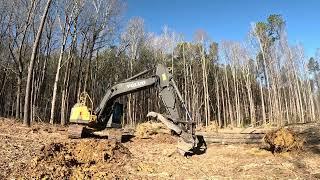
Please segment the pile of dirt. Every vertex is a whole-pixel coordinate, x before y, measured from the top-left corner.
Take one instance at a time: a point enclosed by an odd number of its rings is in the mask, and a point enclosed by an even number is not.
[[[149,122],[142,123],[140,124],[136,127],[135,136],[139,138],[149,138],[154,135],[159,134],[170,134],[170,131],[164,124],[155,122],[147,121]]]
[[[290,129],[282,128],[275,130],[269,132],[265,135],[264,140],[270,146],[270,150],[274,153],[275,152],[285,152],[295,150],[300,150],[303,148],[304,142],[303,138],[299,137],[297,133],[296,133]]]
[[[28,172],[30,172],[29,177],[40,179],[46,178],[53,179],[67,179],[102,178],[110,177],[110,175],[114,175],[117,168],[123,166],[131,156],[131,152],[120,143],[116,141],[98,140],[85,140],[60,143],[51,143],[41,148],[39,153],[30,163]]]
[[[171,134],[171,132],[164,124],[150,121],[148,122],[142,123],[137,126],[135,132],[135,139],[139,139],[141,140],[143,139],[151,143],[157,143],[164,144],[162,143],[169,144],[173,144],[177,143],[177,137]]]
[[[83,163],[87,163],[106,162],[119,162],[119,160],[121,160],[125,157],[130,157],[131,154],[129,150],[122,144],[114,140],[112,141],[97,139],[93,139],[95,140],[82,140],[78,143],[74,145],[74,154],[77,159]]]
[[[176,144],[177,142],[177,137],[169,134],[155,134],[157,135],[153,135],[147,140],[150,141],[151,143],[158,144]]]

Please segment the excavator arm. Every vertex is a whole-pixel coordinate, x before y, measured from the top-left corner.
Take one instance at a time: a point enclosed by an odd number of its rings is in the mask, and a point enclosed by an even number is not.
[[[106,121],[110,118],[112,111],[112,109],[113,105],[117,98],[132,93],[155,86],[157,79],[156,77],[153,77],[145,79],[128,81],[129,82],[122,82],[115,85],[108,89],[102,100],[99,105],[95,110],[94,112],[97,116],[97,119],[98,123],[106,123]]]
[[[109,119],[112,110],[112,106],[117,98],[132,93],[153,87],[158,89],[160,98],[161,99],[168,114],[167,117],[175,123],[187,124],[191,125],[193,121],[189,113],[184,104],[180,91],[179,91],[175,82],[168,68],[162,65],[156,65],[156,74],[150,78],[140,79],[134,80],[152,70],[145,71],[131,78],[117,84],[108,89],[100,103],[98,107],[96,108],[94,113],[97,115],[97,120],[100,124],[105,122]],[[179,101],[187,115],[187,121],[180,118],[178,111],[178,101]]]

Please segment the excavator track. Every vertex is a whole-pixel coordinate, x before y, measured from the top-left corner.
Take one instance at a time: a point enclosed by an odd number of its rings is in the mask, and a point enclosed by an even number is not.
[[[84,136],[85,126],[76,124],[71,124],[70,126],[69,124],[68,131],[68,137],[72,139],[76,139],[83,138]]]

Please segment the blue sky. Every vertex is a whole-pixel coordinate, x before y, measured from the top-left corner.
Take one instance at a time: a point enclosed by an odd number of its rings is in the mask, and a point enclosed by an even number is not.
[[[187,40],[192,40],[194,32],[198,29],[202,29],[206,31],[213,40],[219,42],[222,40],[235,40],[240,41],[244,40],[250,28],[250,23],[259,21],[263,21],[271,14],[281,14],[284,18],[286,22],[289,41],[292,44],[302,43],[308,56],[314,55],[316,48],[320,48],[320,0],[231,0],[127,0],[127,10],[125,16],[126,20],[136,16],[142,17],[145,21],[146,30],[154,32],[160,33],[163,26],[166,25],[175,31],[183,34]]]

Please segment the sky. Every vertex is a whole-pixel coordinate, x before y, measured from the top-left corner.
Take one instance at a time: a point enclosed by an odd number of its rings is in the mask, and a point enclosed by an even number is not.
[[[313,56],[317,48],[320,48],[320,0],[230,0],[127,0],[127,9],[125,15],[125,20],[135,17],[141,17],[144,19],[146,30],[160,34],[165,24],[176,32],[183,34],[185,39],[189,41],[192,40],[194,32],[199,29],[205,30],[213,41],[219,42],[222,40],[230,40],[241,41],[245,40],[248,33],[251,27],[251,23],[261,21],[265,21],[270,14],[281,14],[286,22],[287,31],[290,44],[303,44],[307,56]]]

